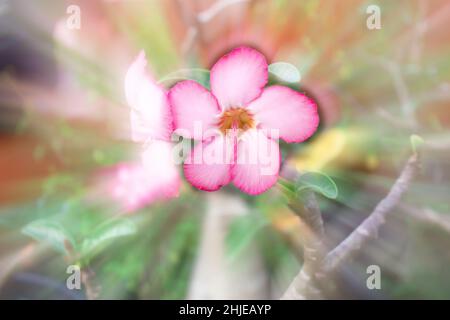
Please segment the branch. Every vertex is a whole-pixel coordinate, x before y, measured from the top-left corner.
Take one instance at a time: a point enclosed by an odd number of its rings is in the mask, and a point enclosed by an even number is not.
[[[397,94],[403,114],[407,119],[415,124],[416,122],[414,115],[413,104],[409,92],[408,88],[403,77],[399,66],[395,63],[391,61],[380,59],[380,63],[383,68],[389,73],[392,79],[394,86],[394,88]]]
[[[405,204],[401,204],[400,207],[404,212],[418,220],[425,223],[436,226],[440,228],[445,231],[450,233],[450,216],[448,215],[436,212],[431,209],[427,208],[417,208]]]
[[[427,149],[437,151],[447,151],[450,147],[450,138],[445,136],[441,138],[426,138],[426,143],[424,144],[424,148]]]
[[[398,127],[401,128],[409,129],[414,128],[415,124],[413,121],[406,119],[401,118],[392,114],[386,110],[380,107],[378,107],[376,111],[377,114],[385,120],[389,122],[393,125]]]
[[[364,220],[351,234],[326,256],[324,263],[324,267],[327,272],[331,272],[335,270],[355,251],[361,248],[369,239],[377,237],[379,228],[383,225],[388,216],[399,202],[403,194],[408,190],[415,175],[417,174],[419,166],[418,154],[413,154],[409,159],[403,170],[388,194],[376,207],[369,217]]]
[[[221,1],[216,1],[211,7],[199,13],[197,17],[198,21],[202,23],[206,23],[210,21],[217,15],[226,8],[235,4],[250,2],[252,0],[219,0]]]
[[[315,196],[314,192],[310,191],[305,194],[304,198],[300,202],[295,196],[289,198],[288,206],[300,219],[300,226],[301,230],[300,234],[303,247],[303,265],[300,271],[281,298],[287,300],[312,299],[316,299],[322,297],[321,286],[317,283],[321,276],[320,268],[325,254],[323,242],[324,234],[322,215]],[[299,176],[298,172],[288,167],[284,167],[281,173],[282,177],[290,181],[296,181]]]
[[[309,228],[319,237],[323,237],[324,232],[323,227],[323,222],[321,213],[315,196],[313,192],[307,192],[303,200],[303,204],[299,204],[298,202],[290,202],[288,205],[291,210],[296,213]]]
[[[95,300],[99,297],[101,288],[99,284],[96,281],[95,277],[95,273],[91,268],[87,267],[81,267],[81,280],[84,286],[85,290],[86,298],[89,300]]]
[[[81,277],[81,281],[84,287],[85,295],[88,300],[96,300],[99,296],[101,291],[101,287],[95,278],[95,272],[87,265],[85,266],[80,266]],[[71,243],[67,240],[64,241],[64,246],[68,254],[65,257],[67,262],[74,263],[80,260],[80,257]]]
[[[289,207],[300,217],[301,234],[301,238],[303,246],[303,266],[284,294],[281,299],[288,300],[311,299],[317,299],[322,297],[321,287],[318,283],[321,277],[320,267],[324,258],[323,237],[323,222],[320,210],[317,203],[314,193],[311,191],[305,195],[303,206],[296,201],[289,204]]]
[[[255,0],[220,0],[215,2],[208,8],[196,14],[188,9],[184,4],[184,0],[177,0],[177,4],[180,9],[183,19],[188,27],[188,30],[185,38],[182,44],[182,51],[184,55],[187,55],[193,48],[197,42],[203,42],[202,31],[203,27],[221,13],[225,11],[229,7],[239,4],[245,4],[250,3]]]
[[[295,198],[291,197],[288,204],[289,208],[298,215],[315,234],[320,237],[323,237],[324,232],[323,227],[323,221],[321,213],[315,196],[313,192],[307,192],[301,202]],[[297,181],[300,176],[300,172],[286,165],[282,170],[280,174],[281,177],[289,181]]]
[[[177,7],[180,12],[182,19],[188,28],[185,38],[182,43],[181,48],[184,56],[188,56],[198,41],[201,41],[201,27],[196,14],[189,9],[186,5],[185,1],[180,0],[176,0]]]

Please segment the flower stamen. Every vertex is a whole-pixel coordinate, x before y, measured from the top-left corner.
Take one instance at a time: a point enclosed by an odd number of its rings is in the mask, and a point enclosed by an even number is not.
[[[254,121],[253,114],[244,108],[236,107],[238,108],[231,108],[227,110],[222,114],[218,123],[218,127],[223,134],[226,134],[227,130],[236,129],[244,131],[254,127]]]

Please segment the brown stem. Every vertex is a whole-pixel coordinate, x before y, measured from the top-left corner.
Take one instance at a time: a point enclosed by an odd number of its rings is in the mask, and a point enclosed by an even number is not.
[[[450,216],[447,214],[440,213],[433,210],[429,208],[418,208],[404,204],[400,204],[400,209],[410,216],[415,218],[416,220],[438,227],[445,231],[450,233]]]
[[[408,189],[412,181],[418,170],[418,154],[413,154],[409,159],[406,165],[402,171],[399,177],[394,184],[386,197],[377,205],[372,213],[344,240],[326,256],[324,263],[325,271],[330,272],[335,270],[354,252],[362,247],[369,239],[377,237],[379,228],[383,225],[387,217],[399,202],[402,196]]]
[[[81,270],[81,281],[85,289],[85,293],[88,300],[95,300],[99,297],[100,293],[100,285],[97,284],[95,278],[95,273],[91,268],[87,267],[82,267]]]
[[[410,158],[386,197],[378,204],[368,218],[361,223],[350,235],[328,254],[324,255],[324,243],[323,224],[321,214],[314,196],[312,193],[306,196],[302,205],[297,202],[288,204],[295,213],[302,219],[302,223],[308,227],[303,230],[304,263],[298,275],[295,277],[282,297],[282,299],[315,299],[323,297],[324,285],[332,283],[331,277],[334,272],[340,266],[350,257],[352,253],[359,249],[371,238],[376,238],[379,230],[392,210],[399,202],[402,196],[409,188],[413,179],[418,172],[419,164],[418,154],[414,153]],[[286,174],[284,175],[292,178],[292,174]]]
[[[84,287],[85,291],[86,298],[89,300],[93,300],[97,299],[100,294],[100,290],[101,288],[99,284],[95,280],[95,272],[88,266],[80,266],[81,277],[81,281]],[[80,257],[71,243],[71,242],[66,239],[64,242],[64,246],[67,252],[66,259],[67,262],[74,263],[80,260]]]
[[[319,299],[322,295],[318,281],[321,277],[320,266],[324,257],[323,239],[324,235],[322,216],[315,196],[313,192],[309,190],[304,196],[301,202],[295,198],[291,198],[288,205],[297,215],[300,219],[301,237],[303,248],[303,265],[300,271],[294,280],[290,285],[282,297],[282,299],[292,300],[295,299]],[[296,180],[298,177],[298,172],[285,168],[282,173],[284,177],[290,180]]]
[[[314,299],[318,299],[322,297],[322,291],[319,282],[322,277],[321,268],[320,268],[323,258],[323,254],[324,252],[321,238],[317,237],[313,230],[307,226],[305,222],[301,220],[301,226],[303,250],[303,265],[300,271],[291,283],[281,299],[285,300]]]

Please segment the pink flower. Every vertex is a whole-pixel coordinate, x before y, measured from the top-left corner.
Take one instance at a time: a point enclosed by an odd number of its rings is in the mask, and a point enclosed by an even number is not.
[[[132,211],[155,201],[177,196],[181,182],[178,171],[174,163],[172,155],[172,144],[170,140],[172,132],[172,118],[168,102],[166,91],[155,82],[146,70],[147,62],[142,51],[129,68],[125,78],[125,91],[127,102],[131,108],[131,131],[132,139],[136,142],[142,143],[142,150],[140,162],[118,165],[115,169],[108,188],[114,199],[120,202],[127,211]]]
[[[210,76],[211,92],[196,82],[190,80],[179,82],[169,91],[169,99],[173,115],[175,132],[187,138],[192,138],[200,141],[188,156],[184,166],[185,177],[194,186],[202,190],[214,191],[231,182],[243,192],[254,195],[264,192],[276,183],[280,166],[281,156],[277,139],[280,138],[289,143],[298,143],[307,139],[317,130],[319,119],[315,103],[302,94],[287,87],[276,85],[264,88],[268,81],[268,67],[265,57],[256,50],[246,47],[238,47],[218,60],[211,70]],[[221,159],[221,161],[208,161],[207,159]]]
[[[151,161],[158,166],[153,166],[154,170],[148,170],[148,167],[139,162],[121,163],[108,170],[105,188],[109,196],[118,203],[125,212],[132,212],[158,200],[168,199],[177,196],[180,183],[177,172],[174,172],[170,175],[165,175],[173,170],[168,163],[165,154],[161,153],[160,158]],[[171,153],[171,148],[167,149],[163,146],[162,150]],[[155,156],[151,155],[152,160]]]

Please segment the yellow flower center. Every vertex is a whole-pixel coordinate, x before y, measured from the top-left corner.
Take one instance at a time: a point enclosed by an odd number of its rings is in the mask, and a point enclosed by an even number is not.
[[[247,110],[243,108],[238,107],[236,108],[231,108],[225,111],[221,116],[218,124],[219,128],[222,133],[226,134],[227,130],[234,129],[238,129],[244,131],[254,127],[254,123],[253,114]]]

